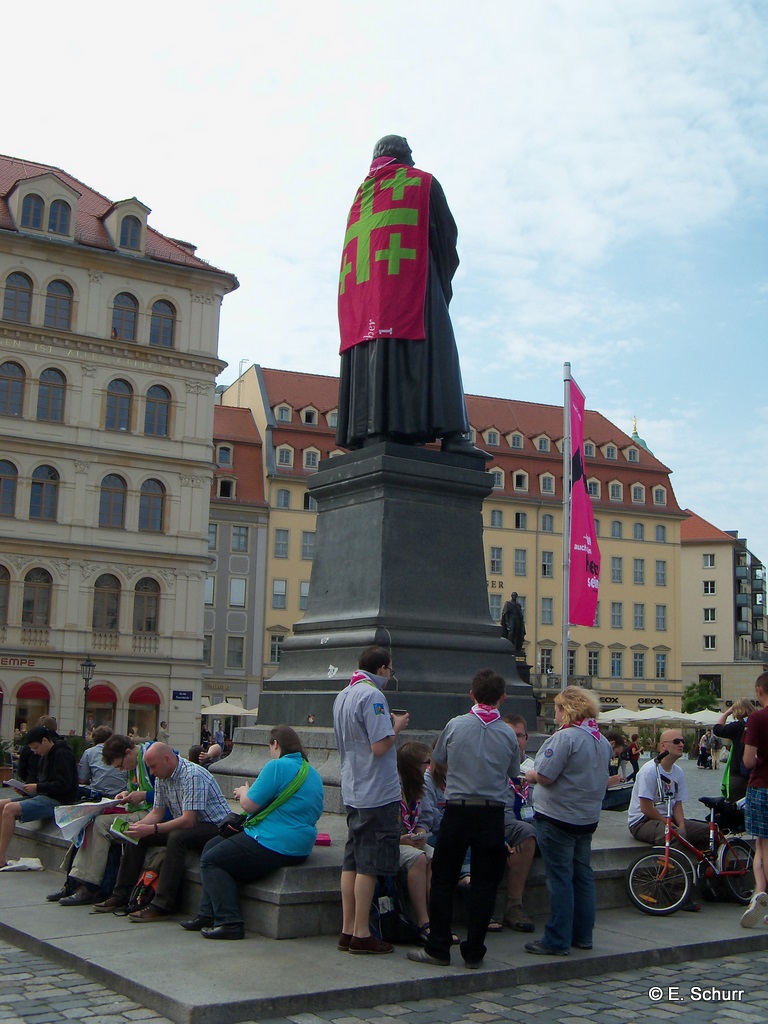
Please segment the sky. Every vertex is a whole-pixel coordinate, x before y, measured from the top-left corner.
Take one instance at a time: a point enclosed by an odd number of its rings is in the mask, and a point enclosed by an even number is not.
[[[338,373],[337,279],[346,215],[379,136],[407,135],[417,165],[440,179],[458,225],[460,259],[451,308],[466,392],[562,405],[565,360],[592,407],[630,434],[633,420],[653,453],[670,468],[677,500],[723,530],[736,529],[762,561],[768,561],[766,343],[768,294],[768,5],[759,0],[419,0],[373,5],[353,0],[231,0],[226,4],[136,0],[129,6],[75,0],[66,5],[39,0],[31,33],[28,10],[17,4],[3,13],[3,80],[15,85],[4,107],[0,152],[61,167],[115,201],[135,196],[151,208],[150,226],[198,245],[198,255],[237,275],[241,288],[223,302],[220,341],[226,384],[251,364],[327,374]]]

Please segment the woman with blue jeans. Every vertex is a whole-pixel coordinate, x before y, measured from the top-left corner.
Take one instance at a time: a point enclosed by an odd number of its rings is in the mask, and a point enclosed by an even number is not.
[[[282,867],[303,863],[313,848],[317,834],[316,823],[323,811],[323,788],[319,773],[308,764],[306,778],[291,795],[257,822],[247,821],[243,831],[229,837],[216,837],[206,844],[200,860],[203,893],[198,913],[192,920],[181,922],[186,931],[199,931],[204,938],[232,940],[245,938],[238,888],[239,883],[255,881]],[[290,786],[294,785],[307,757],[298,735],[290,727],[282,725],[272,729],[269,747],[271,759],[251,787],[241,786],[233,792],[245,812],[254,815],[268,807]]]
[[[597,724],[599,707],[593,695],[582,687],[570,686],[555,697],[555,720],[560,729],[545,742],[536,755],[534,768],[526,773],[526,781],[536,784],[534,799],[536,838],[545,865],[550,914],[542,939],[525,944],[526,952],[543,955],[569,955],[571,948],[591,949],[596,907],[594,875],[591,866],[591,839],[599,820],[612,752],[610,744],[600,733]]]

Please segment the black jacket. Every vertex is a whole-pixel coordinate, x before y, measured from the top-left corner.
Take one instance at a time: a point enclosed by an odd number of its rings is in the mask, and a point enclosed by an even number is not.
[[[37,794],[48,796],[64,804],[73,804],[79,800],[79,787],[75,754],[65,739],[57,737],[51,750],[40,758],[38,766]]]

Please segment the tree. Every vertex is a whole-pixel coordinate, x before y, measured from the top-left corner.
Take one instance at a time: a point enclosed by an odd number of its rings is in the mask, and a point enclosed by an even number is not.
[[[684,713],[691,713],[704,710],[719,710],[718,701],[711,688],[711,682],[707,679],[702,679],[697,682],[691,683],[685,690],[682,699],[681,708]]]

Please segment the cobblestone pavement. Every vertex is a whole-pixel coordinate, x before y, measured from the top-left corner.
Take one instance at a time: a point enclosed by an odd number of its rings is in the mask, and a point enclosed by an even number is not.
[[[533,1022],[540,1024],[635,1024],[675,1020],[683,1024],[761,1024],[768,1019],[768,953],[745,954],[636,971],[613,972],[593,978],[521,986],[441,999],[430,999],[362,1008],[302,1013],[287,1017],[265,1019],[247,1024],[395,1024],[402,1016],[404,1024],[479,1024],[496,1021]],[[85,1021],[89,1024],[170,1024],[168,1019],[41,957],[32,955],[0,941],[0,1020],[5,1024],[45,1024],[62,1021]]]

